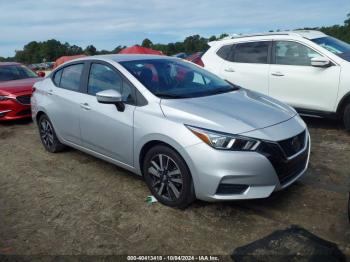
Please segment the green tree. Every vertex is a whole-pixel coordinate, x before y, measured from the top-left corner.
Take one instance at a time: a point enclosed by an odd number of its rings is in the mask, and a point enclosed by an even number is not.
[[[97,50],[93,45],[89,45],[85,48],[84,52],[85,54],[90,56],[95,55],[97,54]]]
[[[209,42],[217,40],[216,36],[214,35],[212,36],[208,39]]]
[[[40,45],[38,42],[34,41],[33,41],[24,46],[23,50],[16,51],[15,58],[15,60],[20,62],[29,63],[33,61],[33,63],[37,63],[41,62],[40,55]]]
[[[37,61],[42,62],[44,58],[47,61],[53,61],[59,57],[67,54],[69,49],[69,45],[68,43],[62,44],[61,42],[54,39],[51,39],[38,44],[39,51],[38,54],[39,57]]]
[[[184,41],[184,48],[186,53],[192,53],[200,51],[205,51],[207,48],[207,44],[208,40],[198,35],[188,36]]]
[[[177,53],[176,47],[174,43],[169,43],[166,48],[166,54],[172,55]]]
[[[54,61],[61,56],[68,55],[75,55],[84,53],[88,55],[118,53],[126,47],[119,45],[111,51],[105,50],[98,51],[93,45],[87,46],[84,50],[80,47],[76,45],[71,45],[67,43],[62,44],[59,40],[51,39],[43,42],[32,41],[25,45],[22,50],[15,50],[15,57],[7,57],[9,58],[0,57],[0,61],[16,61],[29,64],[32,63],[40,63],[44,59],[47,61]],[[213,36],[205,38],[199,35],[194,35],[186,37],[183,42],[179,42],[164,44],[153,44],[151,40],[147,38],[142,41],[142,46],[146,47],[150,47],[156,50],[162,51],[164,54],[171,55],[182,52],[190,54],[195,52],[208,50],[208,41],[215,41],[226,37],[229,35],[223,32],[219,37]],[[340,39],[346,42],[350,43],[350,12],[346,18],[343,25],[336,25],[311,28],[303,28],[306,29],[320,30],[326,34]],[[278,28],[277,32],[280,31]]]
[[[147,38],[143,40],[141,46],[147,48],[152,48],[153,44],[152,41]]]
[[[0,62],[8,62],[13,60],[14,59],[10,57],[4,58],[6,57],[0,57]]]
[[[81,47],[74,45],[72,46],[68,46],[67,51],[68,49],[68,55],[78,55],[83,54],[83,49]]]
[[[224,33],[220,35],[218,39],[222,39],[229,36],[227,33]]]
[[[350,27],[350,13],[347,14],[347,18],[344,22],[344,25],[348,27]]]
[[[106,50],[102,49],[104,50],[97,51],[97,53],[98,55],[111,54],[111,51]]]
[[[126,48],[126,46],[121,46],[119,45],[111,51],[113,52],[111,53],[115,54],[119,53],[122,49]]]
[[[75,45],[71,46],[67,43],[62,44],[61,42],[53,39],[42,42],[33,41],[29,43],[24,46],[23,50],[17,50],[14,59],[16,61],[28,64],[33,63],[38,63],[43,62],[44,58],[47,61],[54,61],[58,58],[65,55],[71,55],[82,54],[83,52],[82,48]]]

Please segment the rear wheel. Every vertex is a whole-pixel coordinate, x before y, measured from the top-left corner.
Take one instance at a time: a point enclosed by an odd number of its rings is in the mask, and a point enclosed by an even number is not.
[[[48,117],[45,115],[43,115],[39,117],[38,126],[41,140],[46,150],[52,153],[54,153],[62,151],[65,147],[58,139],[55,132],[52,124]]]
[[[152,194],[156,197],[158,201],[168,206],[182,208],[186,208],[190,203],[194,201],[195,196],[192,178],[185,162],[177,152],[169,147],[162,145],[154,147],[148,151],[145,157],[143,165],[143,173],[147,184]]]
[[[344,110],[343,119],[344,125],[346,130],[350,132],[350,103],[349,103],[345,106]]]

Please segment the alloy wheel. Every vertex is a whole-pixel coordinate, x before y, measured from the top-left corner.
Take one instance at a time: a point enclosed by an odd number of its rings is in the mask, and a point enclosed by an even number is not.
[[[148,168],[148,172],[152,178],[152,186],[155,192],[161,197],[167,200],[173,201],[179,199],[181,195],[183,187],[183,178],[180,170],[178,166],[174,160],[170,157],[164,154],[156,154],[151,160]]]
[[[54,136],[53,129],[50,122],[46,119],[42,119],[42,120],[40,123],[40,134],[43,142],[47,148],[51,148],[53,146],[54,140]]]

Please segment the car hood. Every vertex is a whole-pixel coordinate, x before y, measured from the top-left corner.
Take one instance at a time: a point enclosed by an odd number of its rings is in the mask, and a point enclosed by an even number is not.
[[[6,81],[0,82],[0,93],[3,94],[14,94],[23,92],[27,91],[31,91],[34,83],[38,81],[42,80],[42,78],[27,78],[29,79],[14,80],[10,81]]]
[[[228,133],[235,134],[240,134],[274,125],[288,120],[297,114],[295,110],[289,106],[282,103],[270,97],[254,92],[243,89],[227,93],[197,98],[181,99],[161,99],[161,107],[164,114],[169,119],[182,122],[186,124]]]

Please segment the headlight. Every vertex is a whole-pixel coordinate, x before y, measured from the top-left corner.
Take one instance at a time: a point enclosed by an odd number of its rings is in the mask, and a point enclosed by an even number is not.
[[[186,125],[189,130],[204,142],[210,146],[216,149],[226,150],[239,151],[254,151],[260,145],[260,141],[246,137],[222,133],[192,126]]]
[[[11,98],[7,96],[0,96],[0,101],[10,100],[9,99]]]

